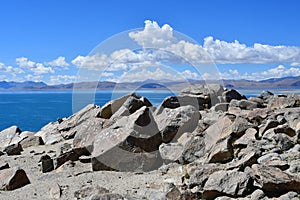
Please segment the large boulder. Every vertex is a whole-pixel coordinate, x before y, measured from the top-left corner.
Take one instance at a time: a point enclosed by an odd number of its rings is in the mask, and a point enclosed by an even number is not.
[[[187,105],[188,106],[184,106],[173,109],[167,108],[163,109],[163,111],[159,114],[155,116],[155,121],[157,122],[158,128],[161,133],[162,138],[163,142],[167,143],[173,140],[174,139],[178,139],[183,133],[188,132],[193,132],[197,126],[200,118],[200,114],[198,110],[193,106]]]
[[[43,140],[46,145],[49,144],[54,144],[62,141],[65,139],[70,139],[74,138],[77,132],[77,129],[80,128],[80,125],[87,120],[95,117],[99,111],[99,107],[93,104],[89,104],[81,110],[69,117],[68,118],[59,120],[55,122],[52,122],[43,127],[42,129],[35,134],[35,136],[40,136]]]
[[[77,132],[74,138],[73,143],[74,148],[76,152],[80,155],[85,154],[85,155],[89,155],[92,151],[93,149],[93,145],[96,135],[100,133],[103,129],[109,127],[113,122],[109,120],[100,118],[92,118],[88,119],[84,122],[78,127],[76,128]]]
[[[158,148],[162,142],[162,138],[149,107],[144,106],[137,111],[129,116],[126,116],[119,119],[110,127],[102,130],[99,134],[96,135],[93,146],[92,158],[92,164],[93,170],[116,170],[121,171],[150,170],[157,167],[157,163],[159,156]]]
[[[119,118],[123,116],[128,116],[141,108],[141,107],[145,106],[147,107],[151,107],[152,105],[148,100],[147,98],[143,97],[141,97],[136,95],[134,96],[129,96],[119,109],[114,113],[113,114],[110,118],[111,119],[115,119]]]
[[[162,113],[165,108],[173,109],[178,108],[182,106],[187,106],[189,105],[194,107],[198,110],[203,110],[204,108],[208,108],[210,103],[209,99],[207,97],[200,95],[199,96],[195,95],[182,95],[178,96],[172,96],[166,97],[163,101],[158,107],[155,112],[156,115],[158,115]]]
[[[185,96],[187,95],[198,99],[199,103],[199,108],[209,108],[214,105],[218,103],[223,102],[223,99],[221,98],[222,94],[225,90],[223,86],[219,84],[210,84],[202,85],[196,84],[198,85],[191,85],[191,86],[184,89],[179,93],[179,96]],[[204,101],[202,100],[206,100],[204,102],[206,103],[202,104],[200,104]]]
[[[223,92],[222,97],[224,101],[229,103],[231,100],[236,99],[234,100],[239,100],[246,99],[246,97],[235,90],[233,89],[229,89],[231,90],[227,90]]]
[[[24,170],[17,167],[13,167],[15,168],[11,168],[0,170],[0,190],[13,190],[24,186],[30,183],[30,182]]]
[[[148,107],[152,106],[150,102],[145,98],[133,93],[130,94],[126,95],[119,98],[111,101],[105,104],[101,109],[97,115],[97,117],[108,119],[115,115],[115,117],[125,115],[129,116],[128,115],[134,112],[143,106],[147,106]],[[118,110],[121,108],[120,112]],[[116,114],[114,113],[119,112]]]

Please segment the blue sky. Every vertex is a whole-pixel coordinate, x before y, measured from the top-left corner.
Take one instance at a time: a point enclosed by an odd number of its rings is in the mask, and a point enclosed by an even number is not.
[[[132,0],[128,1],[74,0],[32,0],[28,1],[18,0],[2,0],[0,4],[0,22],[1,26],[0,37],[0,80],[15,81],[23,81],[27,80],[42,81],[52,84],[75,81],[79,68],[73,61],[80,56],[86,56],[100,43],[111,36],[120,32],[136,28],[143,28],[145,20],[151,20],[152,23],[156,22],[160,28],[166,23],[175,30],[185,34],[194,39],[203,47],[205,38],[210,38],[211,42],[207,48],[212,48],[209,53],[216,61],[217,67],[225,78],[248,78],[259,79],[295,75],[300,75],[299,59],[300,55],[300,29],[299,25],[300,17],[300,2],[296,0],[267,0],[263,1],[259,0],[246,1],[230,0],[226,1],[216,0],[156,1],[142,1]],[[242,48],[244,44],[247,49],[238,61],[233,56],[217,55],[217,51],[226,52],[233,50],[232,54]],[[260,52],[264,53],[269,52],[268,56],[264,54],[259,62],[255,62],[248,57],[255,56]],[[253,49],[254,44],[260,44],[259,48],[267,46],[265,51]],[[282,46],[280,52],[274,47]],[[238,45],[233,45],[236,39]],[[115,76],[107,80],[114,80]]]

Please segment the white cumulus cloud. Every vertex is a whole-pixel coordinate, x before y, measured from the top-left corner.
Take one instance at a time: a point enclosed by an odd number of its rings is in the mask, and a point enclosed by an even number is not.
[[[45,62],[45,65],[52,67],[63,67],[64,69],[68,69],[69,63],[66,62],[65,57],[61,56],[58,57],[58,58],[49,62]]]
[[[41,63],[37,63],[32,61],[25,57],[19,57],[21,58],[16,58],[16,62],[19,66],[20,67],[28,70],[32,72],[36,75],[46,74],[50,73],[51,74],[55,73],[54,69],[53,69],[50,67],[46,67]]]

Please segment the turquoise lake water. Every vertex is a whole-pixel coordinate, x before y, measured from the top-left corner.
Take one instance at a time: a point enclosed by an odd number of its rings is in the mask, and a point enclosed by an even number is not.
[[[73,96],[72,91],[31,91],[24,92],[0,92],[0,131],[10,126],[15,125],[19,126],[24,132],[25,130],[32,131],[37,131],[42,127],[51,121],[55,121],[59,118],[67,117],[73,114]],[[128,94],[128,92],[124,92],[98,91],[93,96],[95,101],[86,99],[84,95],[78,97],[82,102],[78,103],[78,99],[74,99],[77,104],[76,111],[89,103],[94,103],[101,106],[110,100]],[[169,91],[137,91],[139,95],[147,97],[151,102],[155,106],[159,105],[165,97],[170,96],[175,94]],[[240,92],[248,97],[253,96],[257,96],[262,90],[241,90]]]

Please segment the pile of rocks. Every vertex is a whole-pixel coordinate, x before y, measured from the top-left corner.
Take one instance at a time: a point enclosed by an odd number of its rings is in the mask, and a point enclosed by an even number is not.
[[[53,198],[78,199],[88,198],[95,199],[227,199],[235,198],[242,199],[266,199],[276,197],[280,199],[298,199],[300,190],[300,97],[296,95],[275,95],[270,92],[264,92],[256,97],[247,98],[233,89],[229,90],[219,85],[196,85],[180,92],[178,96],[167,97],[156,109],[146,98],[133,93],[107,103],[102,107],[90,104],[70,117],[49,123],[37,133],[22,132],[16,125],[0,132],[1,156],[5,162],[0,167],[0,186],[2,190],[19,190],[30,197],[39,196],[45,198],[49,195]],[[130,183],[120,186],[116,180],[106,184],[107,180],[101,180],[100,176],[109,179],[118,176]],[[35,186],[44,184],[49,192],[45,193],[34,192]],[[88,177],[92,177],[88,184],[78,183]],[[59,180],[65,182],[65,186],[60,185]],[[56,184],[45,183],[45,179]],[[0,196],[10,194],[3,192]],[[72,176],[77,182],[71,181]],[[129,184],[139,185],[133,187]]]

